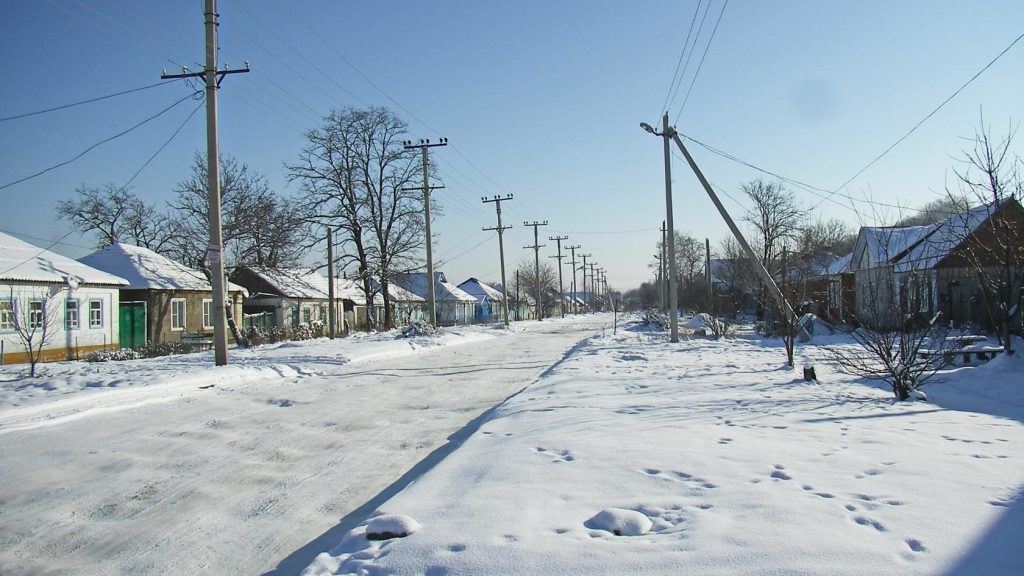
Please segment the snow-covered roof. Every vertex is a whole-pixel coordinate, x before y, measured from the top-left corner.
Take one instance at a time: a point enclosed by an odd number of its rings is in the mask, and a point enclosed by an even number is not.
[[[476,302],[476,298],[453,284],[447,282],[442,272],[435,272],[434,276],[435,282],[435,300],[440,301],[451,301]],[[406,273],[395,276],[394,283],[417,295],[425,298],[427,294],[427,273]]]
[[[472,296],[476,299],[481,301],[487,299],[498,301],[503,300],[504,296],[502,292],[484,283],[473,277],[472,277],[457,286],[459,288]]]
[[[828,265],[823,272],[824,275],[832,275],[844,273],[850,271],[850,266],[852,259],[852,253],[834,259]]]
[[[79,262],[118,276],[127,280],[131,289],[169,290],[212,291],[212,286],[204,273],[189,267],[146,248],[124,243],[116,243],[79,259]],[[229,282],[227,291],[247,293],[243,287]]]
[[[314,271],[292,268],[275,269],[253,266],[246,266],[250,271],[259,276],[272,286],[282,295],[288,298],[309,299],[321,299],[325,300],[329,298],[329,289],[328,278]],[[366,301],[363,290],[356,281],[348,279],[335,279],[335,298],[351,300],[359,305],[365,305]]]
[[[993,205],[984,205],[953,215],[942,221],[922,226],[902,227],[862,227],[858,244],[863,243],[871,258],[873,264],[891,263],[899,273],[915,269],[928,269],[933,267],[987,219],[994,210]]]
[[[127,280],[116,275],[97,269],[86,264],[33,245],[5,233],[0,233],[0,280],[9,282],[19,281],[55,283],[67,283],[69,278],[78,283],[123,286],[128,284]]]

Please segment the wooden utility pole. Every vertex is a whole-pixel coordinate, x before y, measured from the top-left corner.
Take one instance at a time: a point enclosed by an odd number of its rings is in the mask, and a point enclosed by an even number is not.
[[[539,272],[539,248],[546,246],[539,244],[538,231],[539,226],[543,226],[549,224],[546,220],[542,222],[535,221],[532,223],[524,222],[524,226],[532,226],[534,230],[535,242],[533,246],[525,246],[524,249],[533,249],[535,252],[535,282],[536,316],[538,320],[542,320],[543,311],[541,297],[541,287]]]
[[[562,263],[561,241],[568,239],[568,236],[555,236],[547,238],[550,240],[555,240],[557,244],[557,256],[549,256],[549,258],[556,258],[558,261],[559,283],[559,291],[560,313],[562,318],[565,318],[565,313],[564,290],[563,286]]]
[[[514,199],[511,193],[504,197],[496,196],[490,199],[482,198],[483,203],[495,203],[497,219],[497,226],[490,228],[483,228],[484,232],[492,230],[497,231],[499,240],[499,247],[501,274],[504,314],[504,324],[506,328],[509,326],[508,311],[508,302],[505,266],[504,252],[503,247],[503,231],[511,228],[511,226],[502,226],[501,209],[501,202]]]
[[[327,231],[328,286],[328,337],[333,340],[336,336],[336,315],[335,304],[336,300],[335,289],[333,246],[333,231],[330,227],[326,227]]]
[[[210,268],[213,302],[212,319],[214,331],[213,340],[216,366],[223,366],[228,364],[227,345],[226,279],[224,269],[221,215],[221,198],[219,168],[219,152],[217,118],[217,91],[224,75],[249,72],[248,62],[244,69],[217,69],[217,21],[216,0],[205,0],[204,14],[205,34],[205,66],[202,72],[188,72],[186,67],[181,74],[162,74],[161,79],[168,79],[201,77],[205,79],[205,92],[207,115],[207,172],[209,236],[206,258]]]
[[[580,269],[583,273],[582,277],[583,281],[583,291],[582,289],[583,296],[584,308],[587,308],[586,304],[588,300],[587,291],[587,285],[586,281],[587,275],[586,271],[587,269],[587,259],[593,255],[591,254],[581,254],[580,256],[582,260],[582,266]]]
[[[572,309],[574,314],[578,313],[576,291],[576,278],[577,264],[575,251],[582,247],[579,245],[567,246],[567,249],[571,251],[572,259],[570,263],[573,271],[573,275],[571,287]]]
[[[429,309],[428,316],[431,326],[437,326],[436,311],[436,302],[434,272],[432,256],[432,245],[430,203],[430,192],[432,188],[429,183],[429,158],[428,151],[430,147],[447,146],[447,138],[441,138],[439,142],[430,143],[429,139],[421,139],[418,144],[414,144],[410,141],[403,141],[405,149],[420,148],[422,153],[422,163],[423,181],[422,190],[424,203],[426,245],[428,305]],[[432,189],[444,188],[439,186]]]

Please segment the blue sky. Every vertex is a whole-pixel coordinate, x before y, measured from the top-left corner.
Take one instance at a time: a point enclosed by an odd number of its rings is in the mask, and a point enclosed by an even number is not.
[[[227,77],[220,93],[221,149],[266,175],[276,190],[293,196],[299,186],[287,184],[283,163],[295,159],[306,132],[334,107],[387,105],[409,122],[411,139],[447,137],[451,146],[432,150],[446,188],[435,193],[445,212],[434,223],[436,256],[450,280],[499,279],[497,236],[480,228],[495,226],[494,204],[481,204],[481,196],[512,193],[516,199],[503,205],[509,266],[531,256],[532,232],[522,221],[544,220],[542,257],[555,254],[547,235],[567,235],[605,269],[615,288],[628,289],[647,279],[664,211],[661,141],[641,131],[639,122],[658,123],[695,10],[707,14],[680,88],[667,111],[679,131],[761,167],[830,191],[839,186],[905,133],[1024,32],[1024,3],[1017,1],[729,1],[696,80],[693,75],[725,1],[586,1],[288,2],[221,0],[220,61],[234,67],[250,61],[252,73]],[[202,1],[0,0],[0,58],[7,77],[0,89],[0,118],[159,82],[160,69],[201,68],[203,50]],[[997,135],[1024,116],[1024,44],[1022,40],[900,145],[850,183],[842,194],[886,204],[917,207],[941,195],[982,113]],[[0,228],[42,246],[65,235],[68,225],[56,219],[56,202],[70,198],[78,185],[124,184],[164,143],[199,103],[187,100],[133,132],[98,147],[73,163],[0,191],[7,200]],[[0,186],[69,159],[91,145],[128,128],[190,94],[182,82],[65,110],[0,123]],[[188,172],[194,153],[206,150],[202,109],[132,182],[134,193],[161,206]],[[676,228],[716,245],[728,230],[684,162],[673,159]],[[692,144],[691,151],[736,218],[744,212],[738,186],[762,175]],[[801,202],[821,217],[840,217],[853,226],[895,216],[896,209],[833,197],[830,201],[794,188]],[[73,234],[53,249],[76,258],[88,253],[92,239]]]

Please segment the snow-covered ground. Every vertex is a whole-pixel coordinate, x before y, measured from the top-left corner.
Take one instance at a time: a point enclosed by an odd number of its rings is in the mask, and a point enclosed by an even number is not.
[[[0,574],[169,574],[294,574],[369,515],[375,507],[443,457],[473,431],[481,414],[531,383],[577,343],[599,330],[606,317],[518,323],[511,330],[477,327],[450,329],[440,336],[397,339],[391,334],[275,345],[248,351],[231,351],[229,367],[214,368],[211,352],[121,363],[57,363],[42,365],[43,378],[21,379],[25,366],[0,367]]]
[[[926,388],[930,402],[894,402],[889,391],[833,371],[821,344],[848,345],[839,337],[823,337],[797,351],[815,364],[820,383],[804,383],[798,370],[786,368],[780,343],[747,336],[721,341],[694,339],[670,345],[664,333],[611,327],[609,315],[515,324],[512,330],[461,327],[439,336],[397,340],[393,334],[279,345],[232,353],[230,367],[213,368],[209,353],[120,364],[47,363],[43,379],[18,379],[23,367],[0,367],[0,371],[0,574],[298,574],[514,574],[1016,574],[1024,563],[1024,463],[1024,353],[952,370]]]
[[[604,574],[1019,574],[1024,563],[1024,451],[1024,353],[950,371],[927,389],[931,402],[893,402],[891,393],[831,370],[820,345],[804,346],[800,352],[815,364],[820,383],[808,383],[785,365],[779,343],[741,338],[723,341],[691,340],[671,345],[662,333],[621,330],[592,338],[530,388],[503,403],[459,449],[367,517],[367,521],[412,533],[404,538],[368,540],[366,523],[350,531],[306,569],[306,574],[466,574],[581,575]],[[825,337],[818,341],[842,345],[842,339]]]

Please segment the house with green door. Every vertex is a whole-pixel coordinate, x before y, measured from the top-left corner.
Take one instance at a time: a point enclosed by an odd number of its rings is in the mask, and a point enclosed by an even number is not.
[[[203,272],[188,267],[146,248],[124,243],[116,243],[80,259],[79,262],[124,278],[128,285],[120,288],[119,316],[121,329],[119,339],[122,348],[139,348],[151,343],[177,342],[213,333],[213,306],[212,285]],[[241,327],[242,303],[248,293],[241,286],[227,283],[226,311],[230,319],[235,319]],[[229,331],[228,339],[233,342],[233,336]]]
[[[90,352],[119,346],[119,327],[117,311],[119,304],[119,288],[128,284],[127,280],[91,267],[4,233],[0,233],[0,364],[24,363],[29,361],[29,343],[42,361],[78,359]]]

